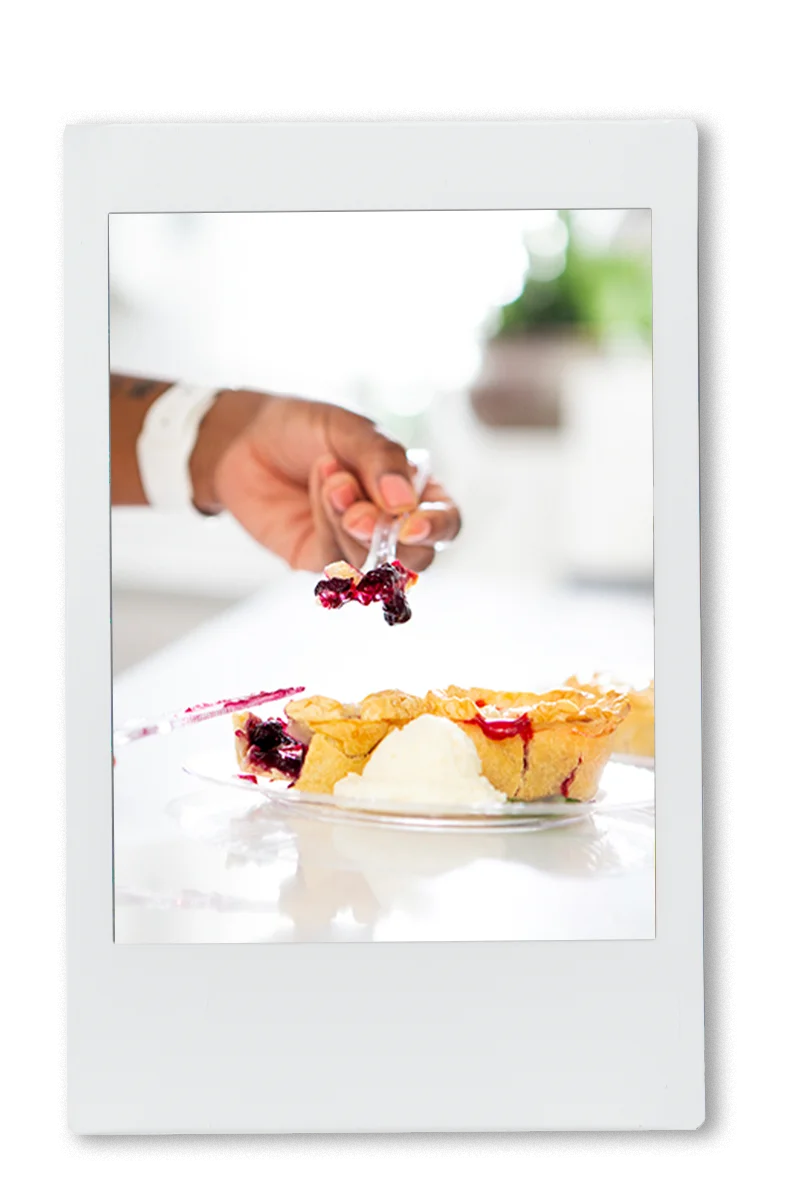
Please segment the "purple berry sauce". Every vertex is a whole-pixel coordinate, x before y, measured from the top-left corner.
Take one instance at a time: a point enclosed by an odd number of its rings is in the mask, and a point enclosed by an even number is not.
[[[287,778],[294,780],[298,778],[302,768],[307,748],[305,744],[287,733],[285,722],[278,718],[262,719],[250,714],[243,730],[237,730],[238,734],[245,736],[248,742],[247,761],[250,766],[258,768],[262,771],[276,771]]]
[[[381,602],[386,623],[390,625],[403,624],[410,620],[412,613],[406,598],[406,587],[416,580],[417,576],[396,560],[375,568],[364,574],[357,580],[341,577],[332,577],[319,581],[315,589],[315,594],[324,608],[337,609],[354,600],[366,607],[377,600]]]

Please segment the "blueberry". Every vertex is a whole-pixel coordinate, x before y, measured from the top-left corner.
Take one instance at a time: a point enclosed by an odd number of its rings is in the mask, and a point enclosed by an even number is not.
[[[360,590],[368,590],[376,592],[381,592],[389,590],[397,583],[398,575],[394,568],[387,563],[373,569],[364,576],[359,586]]]
[[[324,590],[338,595],[342,595],[348,592],[352,589],[352,580],[344,578],[334,577],[319,583],[318,587]]]
[[[411,619],[411,610],[403,594],[397,594],[384,604],[384,617],[387,624],[393,625],[405,623]]]
[[[266,720],[248,729],[248,737],[251,745],[263,752],[274,749],[289,740],[280,721],[276,720]]]

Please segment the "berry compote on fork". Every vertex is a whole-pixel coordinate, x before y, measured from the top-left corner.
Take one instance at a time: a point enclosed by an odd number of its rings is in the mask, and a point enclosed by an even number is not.
[[[325,579],[319,581],[315,588],[315,595],[322,606],[329,609],[340,608],[352,600],[366,606],[381,601],[385,621],[390,625],[402,624],[410,620],[412,613],[406,597],[406,591],[416,583],[418,576],[395,559],[362,572],[345,561],[334,562],[325,568]]]

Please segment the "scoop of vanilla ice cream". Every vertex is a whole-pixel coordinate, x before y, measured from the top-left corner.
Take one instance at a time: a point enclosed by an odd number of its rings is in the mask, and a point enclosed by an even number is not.
[[[508,798],[495,789],[482,773],[480,759],[473,742],[451,720],[425,713],[400,729],[392,731],[374,750],[361,775],[352,773],[337,782],[333,794],[344,806],[390,809],[394,806],[423,813],[455,811],[491,811]]]

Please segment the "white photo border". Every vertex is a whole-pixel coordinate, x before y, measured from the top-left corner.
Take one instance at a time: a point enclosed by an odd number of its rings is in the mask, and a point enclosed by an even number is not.
[[[65,259],[69,1124],[78,1133],[192,1133],[695,1129],[704,1121],[697,285],[697,130],[689,121],[214,124],[71,126],[65,133]],[[236,945],[122,945],[113,941],[107,217],[114,212],[645,208],[652,210],[655,635],[657,782],[656,938],[642,941]]]

